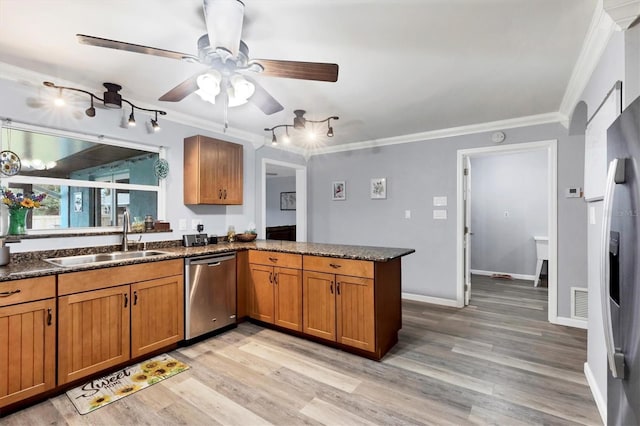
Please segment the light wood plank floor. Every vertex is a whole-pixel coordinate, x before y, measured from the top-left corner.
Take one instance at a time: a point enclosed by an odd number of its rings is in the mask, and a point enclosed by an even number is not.
[[[160,425],[188,424],[201,425],[287,425],[308,424],[345,425],[452,424],[545,425],[602,424],[582,371],[586,355],[586,331],[547,324],[547,288],[534,288],[531,282],[495,280],[474,276],[472,304],[463,310],[412,302],[403,302],[403,326],[399,342],[381,362],[371,361],[298,338],[247,323],[214,338],[174,351],[172,355],[190,365],[190,370],[84,416],[79,416],[65,394],[0,419],[1,425],[122,425],[137,424]]]

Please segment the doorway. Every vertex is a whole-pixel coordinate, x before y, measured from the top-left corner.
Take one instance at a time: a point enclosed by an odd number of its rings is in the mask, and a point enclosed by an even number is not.
[[[307,173],[306,166],[297,164],[268,159],[262,159],[261,175],[262,179],[261,218],[259,234],[267,238],[307,242],[307,190],[306,179]]]
[[[465,173],[473,159],[501,154],[521,153],[538,151],[545,151],[546,157],[547,183],[546,187],[547,205],[548,253],[548,320],[553,323],[557,321],[557,159],[557,140],[552,140],[512,145],[459,150],[457,154],[457,285],[457,306],[462,307],[469,303],[469,299],[473,297],[470,278],[470,252],[472,233],[470,229],[470,201],[467,196],[467,188],[471,186],[473,171]]]

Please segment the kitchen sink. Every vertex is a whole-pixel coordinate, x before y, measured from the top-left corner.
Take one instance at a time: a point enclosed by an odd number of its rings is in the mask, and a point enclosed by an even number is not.
[[[166,252],[149,250],[144,251],[137,251],[115,252],[94,254],[71,256],[43,259],[45,261],[57,266],[66,267],[104,263],[107,262],[114,262],[131,259],[144,258],[168,254]]]

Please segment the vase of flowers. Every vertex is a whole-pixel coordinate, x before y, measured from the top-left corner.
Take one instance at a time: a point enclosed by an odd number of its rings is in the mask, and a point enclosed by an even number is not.
[[[35,195],[34,193],[29,194],[15,193],[7,189],[2,189],[2,203],[8,207],[9,213],[9,220],[8,235],[19,235],[26,234],[26,229],[27,215],[32,209],[40,207],[42,201],[46,196],[46,194]]]

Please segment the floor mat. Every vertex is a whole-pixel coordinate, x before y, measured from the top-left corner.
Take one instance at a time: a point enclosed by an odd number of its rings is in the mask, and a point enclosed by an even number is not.
[[[104,406],[177,374],[190,368],[189,366],[171,357],[167,354],[163,354],[137,364],[124,368],[113,373],[91,381],[65,392],[80,414],[85,414]]]

